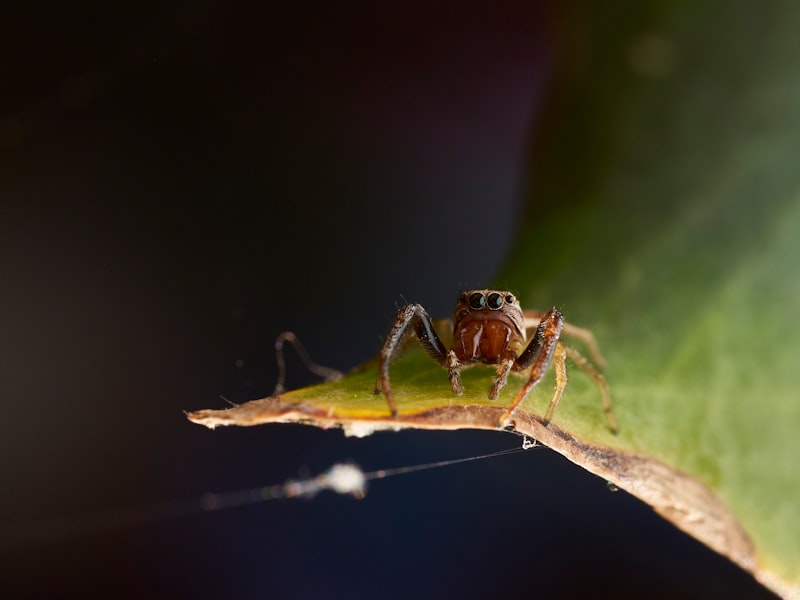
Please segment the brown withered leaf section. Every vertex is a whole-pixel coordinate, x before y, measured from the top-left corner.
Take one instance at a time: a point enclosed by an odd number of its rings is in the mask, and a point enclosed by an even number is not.
[[[515,430],[558,452],[571,461],[642,500],[675,525],[733,561],[768,585],[768,576],[757,570],[752,543],[730,510],[702,483],[654,459],[622,452],[615,449],[586,444],[554,425],[545,426],[540,417],[521,410],[514,415]],[[384,417],[355,418],[338,415],[334,410],[325,411],[310,403],[285,401],[281,395],[252,401],[233,408],[218,410],[209,409],[186,413],[192,422],[211,428],[230,425],[249,426],[270,423],[302,423],[324,428],[342,428],[347,435],[364,436],[379,430],[395,430],[406,428],[437,430],[474,429],[497,430],[497,421],[505,409],[499,407],[476,405],[441,407],[414,414],[402,414],[396,418]]]

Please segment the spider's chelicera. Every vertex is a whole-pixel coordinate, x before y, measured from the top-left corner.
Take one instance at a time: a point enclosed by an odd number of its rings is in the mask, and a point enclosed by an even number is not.
[[[611,430],[617,432],[616,421],[611,411],[610,396],[606,379],[592,363],[560,339],[562,333],[584,341],[598,367],[604,364],[592,333],[588,330],[566,323],[561,313],[554,308],[544,313],[522,310],[516,297],[508,291],[492,290],[470,290],[460,294],[453,320],[453,347],[448,349],[435,331],[432,319],[421,304],[408,304],[398,311],[392,328],[379,355],[380,363],[376,393],[384,393],[392,415],[397,416],[397,409],[390,383],[389,366],[406,336],[413,335],[429,355],[440,365],[447,368],[453,393],[459,395],[463,390],[460,374],[462,369],[478,364],[494,365],[497,373],[487,396],[494,401],[506,385],[511,372],[527,375],[528,379],[498,422],[503,427],[534,386],[540,382],[550,365],[554,363],[556,387],[543,422],[550,422],[567,384],[566,363],[567,356],[594,380],[600,389],[604,408]],[[529,330],[535,331],[528,342]]]

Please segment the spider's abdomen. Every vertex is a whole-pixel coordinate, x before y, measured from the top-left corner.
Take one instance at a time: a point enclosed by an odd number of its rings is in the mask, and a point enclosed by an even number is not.
[[[519,340],[519,335],[514,328],[502,320],[498,319],[472,319],[461,324],[454,333],[454,350],[460,362],[481,362],[489,364],[495,364],[510,356],[517,357],[525,340]]]

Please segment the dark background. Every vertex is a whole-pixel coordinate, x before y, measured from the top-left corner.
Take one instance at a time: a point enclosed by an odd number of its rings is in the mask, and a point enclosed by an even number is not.
[[[326,494],[99,532],[62,520],[111,509],[276,483],[350,459],[369,470],[475,455],[516,446],[517,437],[490,432],[399,432],[349,440],[340,433],[290,425],[210,431],[185,421],[182,410],[225,406],[220,394],[236,402],[269,395],[276,378],[272,341],[284,328],[295,331],[318,361],[346,370],[374,355],[399,303],[421,301],[437,316],[448,315],[459,289],[489,285],[511,246],[523,196],[524,161],[559,35],[544,4],[500,5],[482,14],[456,6],[398,3],[375,8],[309,4],[277,9],[266,4],[232,5],[210,0],[181,6],[142,2],[126,9],[102,4],[5,8],[0,22],[0,55],[3,59],[0,125],[0,443],[3,529],[0,590],[16,596],[193,597],[496,597],[517,594],[546,597],[769,597],[748,575],[678,531],[624,492],[610,493],[604,483],[546,449],[383,480],[372,485],[364,500]],[[313,380],[291,359],[288,384],[294,388]]]

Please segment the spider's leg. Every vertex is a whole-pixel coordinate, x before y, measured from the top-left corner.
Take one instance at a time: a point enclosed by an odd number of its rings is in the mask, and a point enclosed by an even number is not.
[[[546,425],[550,422],[563,394],[565,388],[567,384],[566,359],[567,353],[567,347],[560,339],[556,345],[556,349],[554,355],[554,364],[556,384],[549,408],[544,418],[544,424]]]
[[[302,344],[294,333],[286,331],[280,334],[275,342],[276,358],[278,366],[278,379],[272,395],[274,396],[285,392],[285,362],[283,354],[284,343],[289,342],[294,346],[295,350],[308,370],[321,377],[326,381],[334,381],[340,379],[342,375],[341,371],[320,365],[312,361]]]
[[[600,369],[604,369],[606,364],[598,345],[595,337],[589,329],[577,326],[568,322],[564,322],[562,334],[578,340],[586,346],[593,361]],[[538,327],[544,315],[538,311],[525,311],[523,313],[526,330],[529,330]]]
[[[593,361],[601,369],[605,369],[606,363],[601,353],[594,335],[589,329],[576,326],[565,322],[563,332],[566,335],[579,340],[586,346]],[[581,357],[588,365],[588,361],[581,356]],[[568,351],[568,355],[572,358],[572,356]]]
[[[458,372],[460,364],[454,354],[447,351],[434,329],[432,320],[421,304],[410,304],[401,308],[396,315],[394,324],[379,354],[379,371],[375,393],[384,392],[392,416],[397,416],[397,409],[392,395],[389,374],[389,366],[404,338],[408,335],[410,325],[416,334],[417,339],[430,356],[440,365],[448,368],[454,392],[459,393],[461,385]]]
[[[566,346],[566,353],[573,362],[593,379],[600,389],[604,408],[609,426],[612,432],[616,434],[618,431],[618,424],[612,412],[609,387],[606,378],[583,356],[574,348]]]
[[[540,382],[554,357],[563,325],[563,317],[557,309],[553,308],[545,314],[538,326],[536,332],[528,346],[514,364],[514,370],[521,371],[531,367],[531,372],[528,380],[520,390],[511,405],[503,414],[498,423],[502,427],[526,397],[532,388]]]

